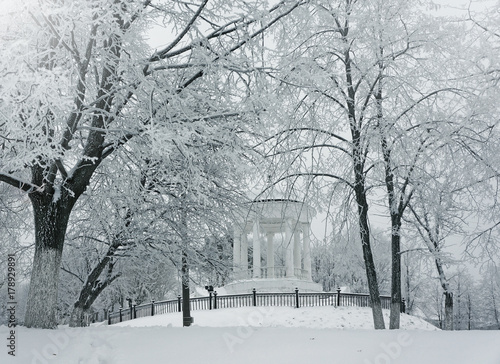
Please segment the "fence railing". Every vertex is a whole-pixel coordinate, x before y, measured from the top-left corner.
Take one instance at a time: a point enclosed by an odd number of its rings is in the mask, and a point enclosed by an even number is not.
[[[205,297],[190,298],[190,306],[191,310],[207,310],[225,308],[233,308],[255,306],[285,306],[298,308],[303,307],[328,306],[342,306],[371,307],[371,301],[368,294],[350,293],[342,293],[340,289],[335,292],[302,293],[296,288],[294,292],[286,293],[260,293],[253,289],[251,293],[245,294],[219,295],[215,292],[209,296]],[[108,317],[108,325],[137,318],[182,311],[182,299],[179,295],[177,299],[157,302],[153,301],[150,303],[138,305],[133,305],[127,308],[121,308],[115,312],[109,312]],[[390,309],[391,300],[390,296],[380,296],[382,309]],[[401,306],[401,312],[405,312],[405,303],[403,298]]]

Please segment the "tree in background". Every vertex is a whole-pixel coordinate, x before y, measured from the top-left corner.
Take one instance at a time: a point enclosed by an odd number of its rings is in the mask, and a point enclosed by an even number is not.
[[[334,291],[339,287],[346,287],[349,292],[364,293],[368,292],[368,287],[361,246],[359,242],[359,233],[357,230],[357,224],[355,218],[350,222],[341,222],[335,227],[339,229],[329,238],[325,238],[324,242],[317,242],[313,244],[311,252],[312,258],[313,280],[318,283],[322,284],[324,291]],[[376,258],[375,262],[378,275],[380,289],[383,295],[390,293],[390,264],[389,243],[387,237],[382,231],[372,230],[373,252]]]
[[[478,320],[481,327],[495,329],[500,329],[500,275],[498,266],[492,263],[489,263],[482,268],[482,276],[477,285],[478,289],[475,294],[477,305],[477,309],[474,309],[478,316],[473,319]]]
[[[429,273],[434,271],[435,267],[434,263],[427,252],[427,248],[421,247],[416,242],[420,238],[413,234],[410,225],[404,232],[404,240],[409,243],[403,244],[402,257],[402,290],[406,308],[405,312],[409,314],[422,315],[427,306],[427,302],[432,295],[435,288],[433,283],[436,279]],[[407,245],[408,249],[404,250]]]
[[[471,275],[465,267],[458,267],[458,270],[451,282],[453,287],[454,295],[454,330],[471,330],[476,325],[477,315],[477,307],[476,294],[477,290],[473,279]]]
[[[414,174],[425,161],[421,158],[423,150],[433,147],[439,132],[429,137],[429,129],[440,129],[455,112],[458,104],[454,96],[457,92],[446,83],[449,75],[442,67],[440,53],[446,38],[439,29],[440,23],[424,11],[424,5],[398,1],[346,1],[336,3],[312,2],[309,12],[303,9],[291,15],[294,23],[283,26],[283,32],[277,35],[282,58],[276,61],[278,70],[270,75],[278,81],[286,112],[285,117],[275,116],[284,126],[274,131],[268,141],[267,157],[271,159],[276,183],[286,179],[308,191],[307,197],[316,194],[326,197],[318,205],[328,210],[331,203],[357,210],[359,231],[376,329],[384,326],[379,305],[377,275],[371,247],[370,218],[370,203],[381,204],[380,194],[385,193],[392,240],[392,294],[390,328],[399,328],[401,286],[400,239],[404,213],[412,196],[414,185]]]
[[[370,239],[370,207],[385,208],[392,242],[392,293],[390,328],[398,328],[401,298],[401,250],[404,216],[416,190],[425,190],[427,181],[439,180],[441,171],[427,166],[430,156],[439,155],[441,162],[451,168],[456,164],[455,177],[460,182],[455,186],[464,195],[478,195],[477,185],[492,177],[470,157],[484,142],[493,147],[494,139],[491,129],[492,115],[486,116],[485,111],[494,108],[494,103],[483,98],[482,78],[471,72],[471,59],[465,56],[475,37],[459,37],[463,32],[462,23],[429,15],[429,11],[434,5],[430,2],[409,3],[404,1],[347,1],[333,4],[319,1],[311,4],[311,11],[300,10],[292,15],[293,23],[287,24],[276,37],[283,46],[276,62],[276,72],[269,73],[279,84],[277,95],[282,96],[285,113],[275,116],[283,126],[271,131],[266,156],[273,161],[271,173],[278,184],[288,179],[288,186],[295,186],[295,192],[305,190],[307,196],[323,196],[316,206],[330,211],[332,203],[346,210],[351,206],[358,210],[359,228],[372,301],[378,290]],[[382,328],[381,315],[375,300],[374,317],[376,327]],[[475,176],[466,170],[466,164],[479,173]],[[431,205],[436,202],[429,199],[422,203]],[[488,109],[480,108],[483,103],[489,104]]]
[[[313,2],[311,7],[295,14],[292,21],[284,27],[278,39],[283,56],[280,62],[280,70],[274,75],[282,87],[281,94],[288,99],[284,103],[288,111],[285,117],[278,119],[284,124],[269,141],[270,150],[266,155],[276,159],[273,165],[285,167],[274,177],[277,181],[302,178],[308,191],[312,188],[325,191],[329,189],[327,201],[348,201],[340,205],[356,210],[358,227],[370,297],[375,329],[385,329],[382,313],[376,267],[373,256],[370,230],[368,192],[371,187],[368,180],[371,133],[369,126],[373,117],[375,104],[373,91],[375,84],[367,78],[375,71],[377,66],[366,60],[371,55],[371,30],[364,25],[371,23],[371,11],[364,6],[368,3],[347,0],[338,3],[324,2]]]
[[[499,241],[500,233],[498,189],[500,172],[500,166],[498,162],[499,144],[499,127],[500,113],[498,107],[500,71],[500,40],[498,2],[480,11],[475,11],[472,5],[468,9],[464,28],[467,32],[470,52],[469,61],[470,73],[475,81],[473,90],[475,97],[470,107],[473,111],[474,123],[482,122],[482,131],[471,135],[465,148],[474,162],[472,166],[477,182],[475,186],[476,191],[475,204],[477,216],[474,221],[476,227],[469,234],[465,242],[467,256],[473,259],[478,264],[491,264],[495,265],[500,257]]]

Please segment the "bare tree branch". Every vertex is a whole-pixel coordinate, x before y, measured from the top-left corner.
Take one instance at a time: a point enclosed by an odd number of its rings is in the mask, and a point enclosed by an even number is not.
[[[9,174],[7,174],[0,172],[0,181],[2,181],[8,184],[21,190],[29,193],[37,191],[38,191],[43,187],[35,185],[29,182],[24,181],[13,176]]]

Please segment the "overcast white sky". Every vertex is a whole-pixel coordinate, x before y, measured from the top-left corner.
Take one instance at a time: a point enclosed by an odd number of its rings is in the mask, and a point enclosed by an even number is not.
[[[437,15],[456,15],[454,16],[464,15],[464,17],[467,13],[467,9],[470,8],[471,12],[483,10],[486,7],[490,7],[496,4],[498,0],[432,0],[435,4],[440,6],[440,9],[436,10]]]

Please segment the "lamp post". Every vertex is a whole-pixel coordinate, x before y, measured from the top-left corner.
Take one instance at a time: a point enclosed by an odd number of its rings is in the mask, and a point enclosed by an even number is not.
[[[133,315],[132,303],[132,299],[130,298],[125,299],[128,301],[129,310],[130,310],[129,316],[131,320],[134,318]]]
[[[205,286],[205,288],[208,292],[209,294],[209,310],[212,310],[212,294],[214,290],[214,287],[212,285],[209,285]]]

